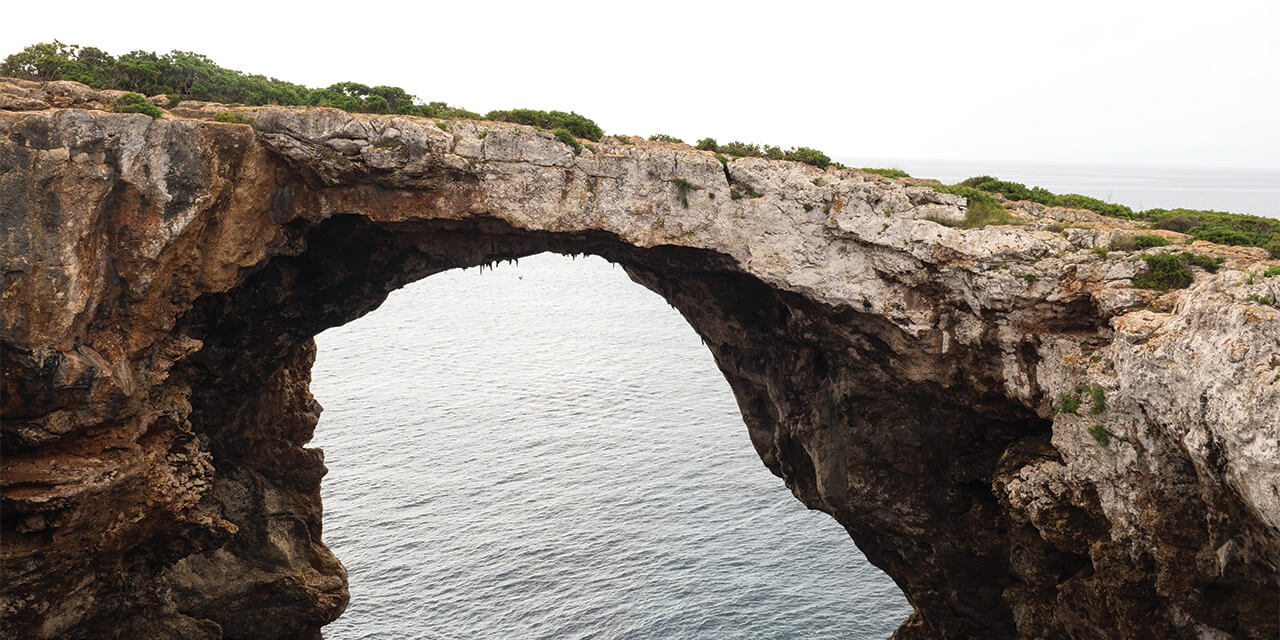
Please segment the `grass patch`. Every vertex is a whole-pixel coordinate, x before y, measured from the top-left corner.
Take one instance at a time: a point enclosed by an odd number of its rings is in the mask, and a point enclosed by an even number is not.
[[[1193,276],[1187,268],[1182,257],[1178,255],[1164,253],[1142,257],[1151,271],[1147,274],[1133,280],[1133,287],[1141,289],[1167,290],[1174,289],[1181,289],[1189,287],[1193,281]]]
[[[1095,254],[1105,259],[1108,255],[1109,251],[1109,247],[1093,247],[1090,251]]]
[[[1267,268],[1263,273],[1264,277],[1270,278],[1275,276],[1280,275],[1280,265],[1275,265]]]
[[[237,111],[224,111],[218,113],[213,117],[214,121],[222,123],[241,124],[252,124],[253,118],[247,115]]]
[[[894,179],[910,177],[908,173],[900,169],[894,168],[860,168],[861,171],[878,175],[885,177]]]
[[[1246,301],[1251,302],[1255,302],[1263,305],[1270,306],[1274,305],[1274,300],[1272,297],[1255,293],[1251,293],[1246,297]]]
[[[129,92],[121,95],[109,102],[109,106],[110,110],[121,113],[139,113],[150,116],[152,119],[159,118],[163,115],[161,109],[152,103],[144,96],[137,93]]]
[[[553,130],[553,135],[560,141],[570,147],[574,152],[576,154],[580,153],[582,146],[572,132],[568,129],[564,128]]]

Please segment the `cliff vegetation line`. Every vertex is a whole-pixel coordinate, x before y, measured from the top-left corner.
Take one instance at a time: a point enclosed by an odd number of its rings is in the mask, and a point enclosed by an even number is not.
[[[115,110],[160,116],[160,110],[146,102],[144,96],[165,96],[172,105],[184,100],[214,101],[232,105],[326,106],[356,113],[397,114],[448,119],[483,119],[529,125],[553,132],[577,153],[581,148],[575,137],[599,143],[605,131],[591,119],[574,112],[527,109],[493,110],[484,115],[440,101],[423,103],[400,87],[342,82],[318,89],[265,76],[224,68],[202,54],[175,50],[164,55],[138,50],[116,57],[96,47],[64,44],[56,40],[50,43],[36,43],[8,56],[0,66],[0,75],[40,81],[73,80],[97,89],[124,90],[142,95],[121,97],[112,105]],[[1030,186],[985,175],[973,177],[953,185],[913,180],[906,172],[895,168],[866,168],[870,172],[893,179],[922,183],[940,192],[963,196],[969,201],[969,216],[959,226],[970,228],[996,224],[1017,224],[1001,201],[1028,201],[1047,206],[1089,210],[1104,216],[1150,223],[1150,227],[1186,233],[1195,239],[1228,245],[1263,247],[1274,257],[1280,257],[1280,220],[1227,212],[1178,208],[1135,211],[1127,206],[1079,194],[1056,194],[1040,186]],[[713,152],[725,163],[728,156],[796,161],[822,168],[843,166],[821,151],[805,147],[783,148],[736,141],[720,144],[710,137],[699,140],[695,148]],[[649,140],[683,144],[682,139],[655,133]],[[614,135],[625,144],[628,136]]]

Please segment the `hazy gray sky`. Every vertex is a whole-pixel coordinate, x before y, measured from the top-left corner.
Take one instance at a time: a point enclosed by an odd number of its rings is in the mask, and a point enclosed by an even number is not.
[[[1280,169],[1280,0],[1159,1],[1075,0],[1064,2],[1007,1],[821,2],[488,2],[133,3],[78,2],[8,3],[0,39],[0,54],[7,55],[35,42],[53,40],[100,47],[110,52],[188,50],[206,54],[223,66],[321,87],[342,80],[402,86],[425,101],[442,100],[478,111],[515,107],[573,110],[595,119],[606,131],[645,135],[661,131],[690,140],[702,137],[821,148],[834,156],[1238,167]]]

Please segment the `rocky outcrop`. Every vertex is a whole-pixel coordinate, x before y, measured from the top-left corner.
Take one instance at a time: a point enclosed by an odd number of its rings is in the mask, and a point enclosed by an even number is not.
[[[224,106],[180,103],[163,119],[102,111],[103,98],[88,89],[0,83],[0,245],[3,249],[3,612],[5,638],[314,638],[347,604],[344,568],[323,544],[319,484],[325,471],[321,451],[306,448],[320,409],[307,390],[315,333],[372,311],[394,288],[436,272],[544,251],[600,254],[670,301],[702,336],[736,394],[751,441],[763,460],[805,504],[835,516],[871,561],[893,576],[915,608],[900,638],[1274,638],[1277,633],[1277,564],[1280,560],[1280,321],[1280,277],[1263,278],[1260,251],[1198,246],[1231,258],[1216,275],[1199,271],[1191,288],[1165,293],[1130,287],[1147,266],[1127,252],[1093,252],[1116,231],[1103,222],[1063,229],[1063,215],[1026,210],[1028,225],[961,230],[934,222],[963,217],[964,200],[861,172],[750,158],[727,161],[680,145],[607,140],[578,154],[546,132],[502,123],[354,115],[327,109],[240,108],[253,125],[213,122]]]

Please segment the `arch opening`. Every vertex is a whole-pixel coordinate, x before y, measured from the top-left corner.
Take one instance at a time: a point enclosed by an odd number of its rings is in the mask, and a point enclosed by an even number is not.
[[[623,267],[631,279],[656,292],[674,306],[706,344],[734,394],[756,453],[804,504],[835,516],[870,560],[893,576],[918,611],[905,625],[948,635],[972,632],[1006,636],[1014,625],[1001,591],[1015,580],[1008,565],[1001,509],[990,487],[997,462],[1012,442],[1046,440],[1050,424],[999,393],[995,381],[964,379],[965,372],[991,370],[961,359],[941,365],[953,373],[945,386],[937,381],[935,356],[914,351],[886,320],[850,309],[833,309],[772,288],[734,269],[728,258],[709,251],[668,246],[637,248],[604,234],[527,232],[493,219],[411,221],[385,225],[360,216],[337,216],[293,230],[295,245],[227,293],[199,298],[178,329],[204,347],[173,372],[191,391],[191,424],[213,456],[219,479],[205,501],[237,527],[217,551],[193,555],[166,572],[166,582],[188,616],[218,620],[228,638],[268,629],[279,637],[309,637],[347,606],[346,573],[322,541],[319,483],[325,469],[319,453],[306,447],[318,418],[318,406],[307,390],[316,334],[372,311],[397,287],[451,268],[482,265],[543,252],[598,255]],[[923,544],[904,511],[939,519],[947,534]],[[955,571],[970,577],[978,590],[944,588]],[[244,575],[234,586],[211,584],[206,576]],[[271,593],[270,606],[256,609],[249,603],[255,594]],[[932,375],[913,380],[908,374],[927,359]],[[945,614],[920,621],[920,606]],[[1029,455],[1052,455],[1048,446],[1027,448]],[[248,502],[260,509],[236,512],[229,506]]]
[[[394,292],[375,313],[320,334],[311,390],[325,407],[313,441],[324,449],[329,472],[323,482],[326,542],[349,570],[351,603],[344,614],[324,629],[325,637],[340,640],[382,627],[410,637],[507,636],[534,638],[739,636],[887,638],[909,612],[898,587],[863,559],[839,524],[798,504],[748,447],[738,407],[705,346],[674,309],[600,258],[542,254],[499,266],[440,273]]]

